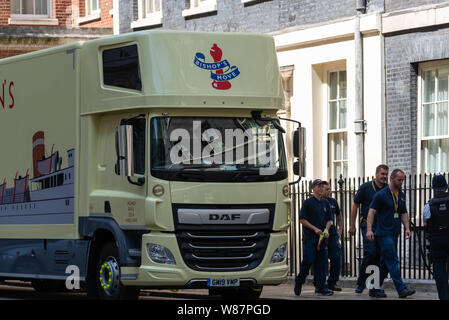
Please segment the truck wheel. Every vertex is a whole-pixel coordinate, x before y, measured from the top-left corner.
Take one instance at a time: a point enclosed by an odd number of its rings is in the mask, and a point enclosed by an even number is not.
[[[259,298],[262,292],[263,286],[250,286],[252,287],[235,288],[217,289],[219,288],[213,289],[209,289],[209,295],[220,295],[223,299],[227,300],[232,299],[251,300],[255,300]]]
[[[123,286],[120,280],[120,268],[118,256],[118,250],[116,244],[109,241],[102,249],[98,261],[96,271],[96,277],[94,278],[97,284],[98,293],[100,298],[108,300],[137,300],[139,296],[140,288],[130,287]]]

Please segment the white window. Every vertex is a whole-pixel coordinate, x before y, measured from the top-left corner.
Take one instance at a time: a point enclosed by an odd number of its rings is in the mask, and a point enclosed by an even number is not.
[[[162,24],[162,0],[138,0],[138,19],[130,24],[133,29],[142,27],[158,25]]]
[[[144,18],[145,17],[147,17],[150,15],[154,13],[160,12],[162,7],[161,0],[144,0],[146,1],[142,1],[142,2],[144,6],[143,11],[145,14]]]
[[[100,0],[86,0],[85,3],[85,16],[79,17],[76,19],[78,25],[79,25],[92,22],[101,19],[101,13]]]
[[[328,154],[329,160],[328,164],[329,168],[329,174],[331,179],[338,179],[342,173],[343,177],[348,177],[348,161],[347,116],[347,91],[346,70],[340,70],[336,71],[328,72],[328,99],[327,103],[328,119]]]
[[[421,133],[421,172],[426,173],[449,172],[449,135],[448,126],[449,122],[448,113],[448,108],[449,64],[437,66],[430,64],[426,64],[421,70],[421,90],[420,117],[421,121],[420,125]]]
[[[193,8],[199,7],[203,5],[208,4],[206,3],[211,1],[207,0],[190,0],[190,6],[191,10]]]
[[[92,15],[98,12],[100,12],[100,0],[86,0],[86,16]]]
[[[59,23],[59,19],[51,18],[52,14],[51,15],[52,0],[11,0],[10,5],[11,14],[8,20],[8,25],[46,25],[57,26]]]
[[[37,16],[48,17],[50,11],[49,0],[11,0],[11,15],[30,15]]]
[[[184,17],[189,16],[201,14],[211,12],[217,11],[217,0],[190,0],[190,7],[187,9],[183,10],[182,14]]]

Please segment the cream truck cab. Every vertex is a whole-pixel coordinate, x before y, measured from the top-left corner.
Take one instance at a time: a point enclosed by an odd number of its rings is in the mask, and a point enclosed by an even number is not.
[[[145,31],[66,45],[0,60],[0,145],[2,152],[0,165],[0,278],[30,280],[37,291],[59,290],[73,269],[90,296],[106,298],[137,298],[140,288],[209,288],[211,292],[224,295],[258,297],[263,285],[279,285],[287,276],[287,234],[289,226],[290,203],[283,135],[277,112],[283,108],[283,91],[272,37],[264,35],[224,33],[199,33],[168,31]],[[300,155],[303,130],[295,132],[295,157]],[[304,164],[295,162],[296,174]]]

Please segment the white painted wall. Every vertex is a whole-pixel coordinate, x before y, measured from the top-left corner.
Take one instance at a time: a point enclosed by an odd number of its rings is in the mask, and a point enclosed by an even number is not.
[[[375,169],[379,164],[383,163],[386,151],[382,136],[385,129],[383,122],[382,116],[384,108],[384,104],[383,97],[384,93],[383,62],[383,51],[382,40],[380,36],[370,37],[364,39],[364,52],[363,56],[364,78],[364,118],[367,122],[367,132],[365,136],[365,176],[373,176],[375,173]]]
[[[328,179],[327,138],[327,125],[328,121],[327,108],[327,72],[341,64],[346,65],[347,77],[347,112],[349,176],[354,177],[356,173],[355,153],[354,112],[355,51],[353,37],[353,30],[354,20],[302,30],[283,33],[274,36],[278,50],[278,60],[280,66],[294,65],[292,107],[292,118],[301,122],[303,126],[307,128],[307,152],[306,175],[307,179],[317,178]],[[383,56],[379,20],[377,16],[369,16],[361,23],[362,30],[365,34],[363,39],[364,99],[364,117],[368,123],[368,131],[365,137],[365,171],[367,175],[373,174],[377,165],[382,162],[382,119],[383,101],[382,62]]]

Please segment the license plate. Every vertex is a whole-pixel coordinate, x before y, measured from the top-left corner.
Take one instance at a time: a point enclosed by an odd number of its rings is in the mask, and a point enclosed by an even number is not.
[[[240,279],[238,278],[209,278],[207,281],[207,286],[210,287],[236,287],[240,286]]]

